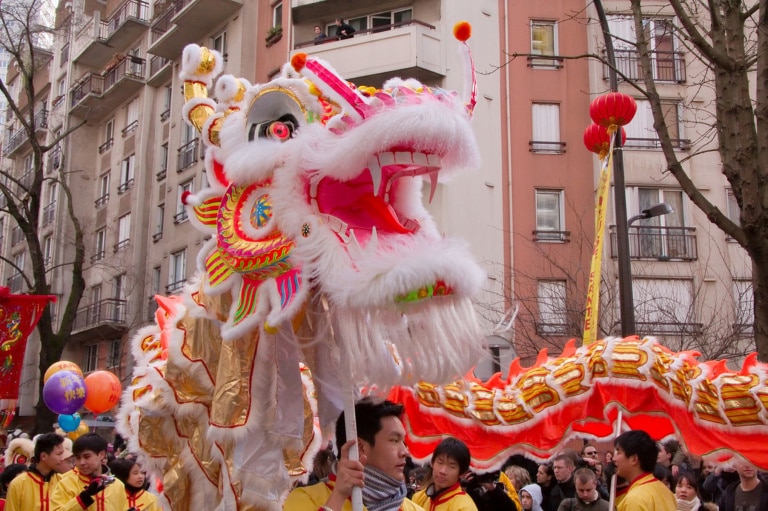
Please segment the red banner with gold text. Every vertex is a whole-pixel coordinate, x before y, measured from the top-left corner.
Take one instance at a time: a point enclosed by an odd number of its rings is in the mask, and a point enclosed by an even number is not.
[[[15,407],[15,400],[18,399],[20,380],[27,340],[28,336],[35,327],[44,309],[50,301],[55,301],[56,297],[51,295],[21,295],[11,294],[7,287],[0,287],[0,410]]]

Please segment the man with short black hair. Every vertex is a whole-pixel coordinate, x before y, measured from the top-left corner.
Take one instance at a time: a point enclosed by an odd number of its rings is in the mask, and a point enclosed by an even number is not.
[[[617,511],[677,511],[677,502],[675,497],[668,487],[653,476],[653,471],[656,464],[658,449],[656,442],[646,432],[639,430],[622,433],[615,441],[615,450],[614,461],[616,465],[616,474],[629,482],[629,487],[626,494],[617,507]]]
[[[740,480],[731,484],[724,490],[718,505],[720,511],[768,511],[768,485],[758,477],[756,468],[751,464],[745,461],[741,460],[735,463],[736,471]]]
[[[554,457],[552,468],[553,467],[556,483],[552,490],[550,498],[551,509],[557,510],[564,499],[569,498],[574,498],[576,495],[576,489],[573,480],[573,474],[575,467],[574,461],[572,457],[564,452]]]
[[[55,470],[60,464],[64,454],[64,438],[56,433],[48,433],[36,437],[34,447],[34,462],[27,471],[16,477],[9,485],[5,506],[5,511],[25,511],[48,510],[51,492],[60,477]]]
[[[287,511],[343,511],[351,510],[350,496],[354,487],[361,487],[363,491],[363,502],[367,510],[386,511],[418,511],[422,509],[406,498],[407,490],[404,475],[407,452],[405,445],[405,430],[400,417],[403,411],[402,406],[388,401],[378,402],[366,397],[355,405],[358,439],[346,440],[344,413],[338,418],[336,426],[336,438],[340,451],[339,460],[334,473],[318,484],[294,489],[287,497],[283,509]],[[349,460],[349,451],[356,441],[359,446],[360,461]]]
[[[51,495],[51,511],[125,511],[129,508],[124,485],[120,481],[111,476],[105,464],[108,446],[106,440],[95,433],[88,433],[76,439],[72,447],[76,465],[73,469],[61,476],[59,481],[54,488]]]
[[[431,461],[432,482],[428,487],[416,493],[413,497],[413,501],[429,511],[477,511],[477,507],[471,497],[461,488],[460,481],[461,476],[468,472],[471,458],[469,449],[463,441],[449,437],[442,440],[434,450]]]
[[[609,502],[601,498],[597,490],[597,482],[595,472],[588,468],[580,468],[574,472],[573,476],[576,492],[576,496],[572,498],[567,498],[563,500],[559,506],[558,511],[609,511]]]

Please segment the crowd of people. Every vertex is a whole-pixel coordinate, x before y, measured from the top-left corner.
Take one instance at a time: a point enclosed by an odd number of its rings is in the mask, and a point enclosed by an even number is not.
[[[549,462],[540,464],[509,464],[499,471],[476,474],[470,470],[470,449],[460,440],[448,437],[439,443],[426,467],[413,466],[408,457],[400,406],[388,402],[380,403],[364,400],[357,405],[359,461],[350,460],[348,454],[355,440],[347,441],[344,435],[342,415],[337,426],[337,445],[342,446],[337,460],[329,446],[314,470],[326,475],[309,480],[310,485],[297,487],[288,496],[283,509],[293,511],[347,511],[351,509],[350,496],[354,487],[362,487],[364,507],[370,511],[388,510],[465,511],[610,511],[610,480],[616,475],[617,484],[613,506],[617,511],[768,511],[768,485],[751,464],[735,459],[723,465],[705,457],[697,468],[673,438],[657,444],[645,431],[630,431],[617,436],[614,445],[601,454],[595,445],[586,443],[581,451],[567,450],[552,457]]]
[[[0,475],[0,511],[83,511],[160,511],[157,497],[148,490],[149,484],[137,456],[118,448],[111,452],[107,440],[96,433],[87,433],[72,441],[57,433],[53,432],[36,436],[33,440],[33,455],[23,463],[8,463]]]
[[[696,468],[675,439],[658,443],[643,431],[629,431],[617,436],[613,446],[601,455],[596,446],[586,442],[580,452],[571,449],[554,455],[548,463],[537,464],[516,456],[501,470],[481,474],[470,471],[471,452],[466,443],[448,436],[437,445],[427,466],[414,466],[408,457],[401,405],[364,399],[355,405],[358,438],[347,440],[343,413],[336,425],[336,453],[331,443],[316,456],[313,472],[307,484],[298,486],[287,496],[283,509],[290,511],[351,511],[350,498],[355,487],[360,488],[366,511],[609,511],[611,478],[616,474],[615,511],[768,511],[768,487],[754,466],[738,458],[728,465],[704,457]],[[16,458],[22,463],[8,463],[0,476],[0,511],[44,510],[57,511],[152,511],[161,509],[137,457],[116,447],[114,455],[104,438],[92,432],[71,442],[55,432],[35,437],[32,458]],[[350,459],[350,450],[357,444],[359,460]]]

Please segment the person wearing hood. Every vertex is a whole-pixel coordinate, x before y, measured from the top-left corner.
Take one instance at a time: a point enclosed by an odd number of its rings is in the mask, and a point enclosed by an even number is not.
[[[520,491],[520,498],[522,506],[522,511],[542,511],[541,502],[542,504],[542,491],[538,484],[530,484],[523,487]]]

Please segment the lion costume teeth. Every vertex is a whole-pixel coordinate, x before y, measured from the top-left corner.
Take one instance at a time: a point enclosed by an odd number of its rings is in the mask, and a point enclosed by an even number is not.
[[[130,448],[147,456],[149,470],[163,477],[163,498],[170,509],[277,509],[293,479],[304,477],[323,436],[321,430],[332,424],[340,411],[343,374],[350,374],[353,385],[382,388],[424,380],[446,383],[466,372],[482,355],[484,339],[470,300],[486,279],[465,245],[443,237],[422,202],[422,184],[430,185],[430,200],[442,176],[479,165],[478,149],[469,125],[474,99],[411,81],[390,81],[384,89],[356,88],[343,79],[326,63],[298,54],[271,83],[255,84],[227,75],[216,79],[223,61],[217,52],[192,45],[185,49],[182,61],[186,120],[199,130],[208,147],[205,159],[208,188],[183,198],[195,226],[212,236],[198,258],[198,276],[179,297],[158,298],[157,324],[140,330],[132,343],[135,366],[132,383],[123,396],[118,425]],[[342,368],[343,359],[355,362]]]

